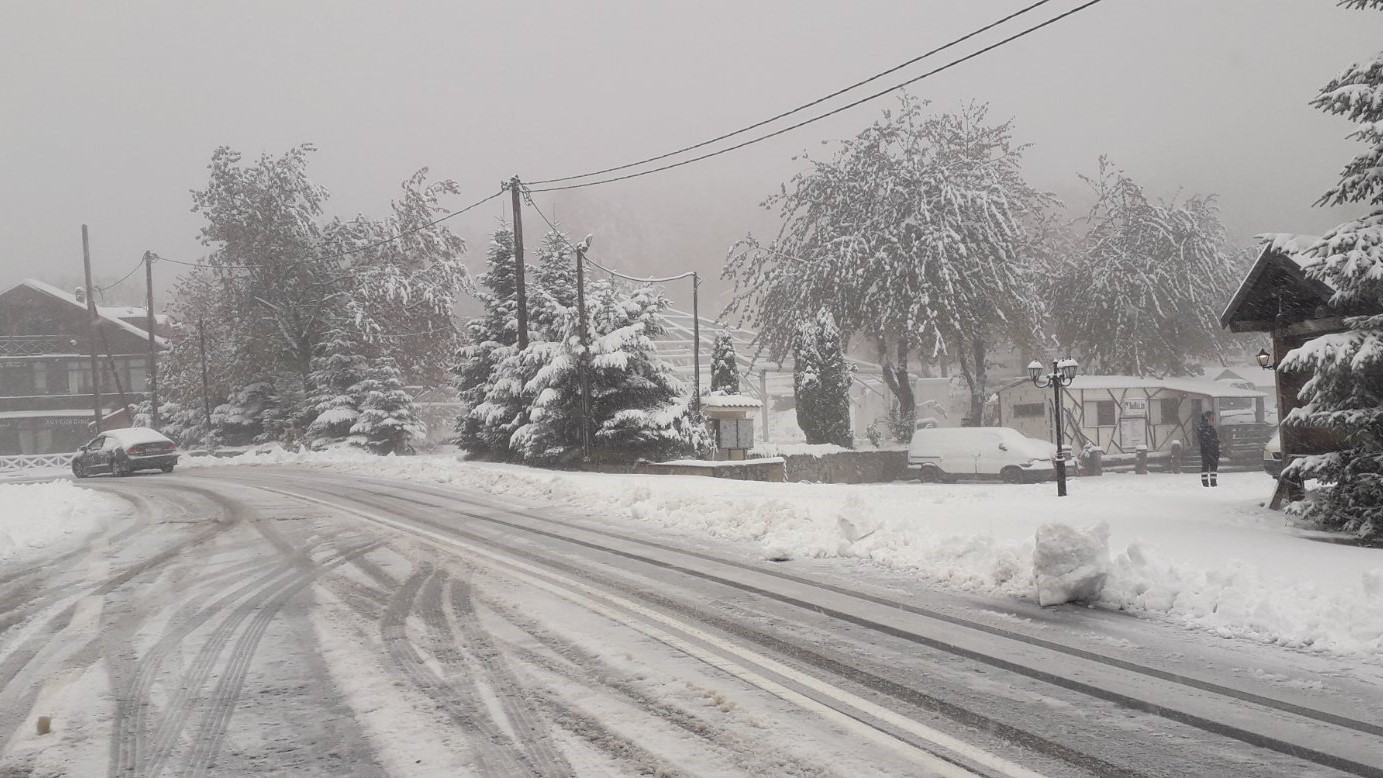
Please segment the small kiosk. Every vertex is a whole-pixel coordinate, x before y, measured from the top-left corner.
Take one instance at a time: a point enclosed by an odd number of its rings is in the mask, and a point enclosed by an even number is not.
[[[707,418],[716,441],[715,460],[744,460],[754,444],[754,422],[750,415],[763,406],[759,399],[737,394],[708,393],[700,398],[702,410]]]

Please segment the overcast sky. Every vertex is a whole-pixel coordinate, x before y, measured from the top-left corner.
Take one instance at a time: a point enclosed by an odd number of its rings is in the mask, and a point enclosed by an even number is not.
[[[215,146],[277,154],[302,141],[318,145],[311,174],[332,192],[329,213],[383,215],[401,180],[421,166],[462,185],[456,208],[482,197],[514,173],[531,180],[580,172],[670,150],[772,115],[914,56],[1026,4],[1028,0],[868,0],[848,3],[817,0],[345,2],[74,2],[8,2],[0,35],[0,288],[31,275],[62,282],[81,275],[80,224],[89,224],[96,273],[108,279],[125,274],[146,250],[182,260],[202,256],[188,191],[205,183],[206,165]],[[1311,207],[1354,151],[1348,122],[1317,113],[1306,103],[1332,74],[1379,47],[1380,15],[1339,9],[1329,0],[1105,0],[1087,11],[915,86],[911,91],[944,111],[971,99],[991,102],[994,118],[1013,118],[1031,182],[1077,204],[1083,196],[1077,173],[1091,173],[1104,153],[1154,194],[1217,193],[1234,239],[1268,231],[1319,232],[1353,214]],[[631,271],[659,273],[696,267],[716,277],[728,246],[747,232],[771,234],[777,223],[757,204],[800,168],[795,153],[826,154],[820,142],[855,134],[891,102],[885,98],[768,142],[667,173],[537,200],[575,234],[597,233],[593,257]],[[503,198],[451,222],[482,260],[486,234],[508,213]],[[1051,0],[1041,17],[1076,6],[1078,0]],[[543,226],[527,215],[530,242]],[[176,268],[163,266],[160,287],[172,280]]]

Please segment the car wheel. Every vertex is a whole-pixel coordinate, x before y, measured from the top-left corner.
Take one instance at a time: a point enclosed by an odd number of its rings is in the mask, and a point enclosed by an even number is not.
[[[918,480],[923,483],[940,483],[943,479],[943,474],[939,467],[932,465],[923,465],[919,470]]]
[[[161,469],[163,473],[171,473],[174,469],[174,465],[169,464],[167,465],[162,465],[160,469]]]
[[[1021,469],[1015,466],[1010,466],[1002,469],[1000,475],[1004,483],[1015,484],[1022,483],[1023,479],[1023,473]]]
[[[74,458],[71,464],[71,467],[74,477],[78,479],[83,479],[87,477],[86,469],[79,459]]]
[[[115,476],[124,477],[131,475],[133,473],[129,460],[124,458],[116,458],[112,464],[112,472]]]

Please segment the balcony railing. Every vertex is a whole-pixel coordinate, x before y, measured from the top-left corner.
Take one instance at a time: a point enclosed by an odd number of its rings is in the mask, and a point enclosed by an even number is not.
[[[76,349],[69,338],[61,336],[42,335],[40,336],[0,336],[0,357],[27,356],[50,354],[73,353]]]

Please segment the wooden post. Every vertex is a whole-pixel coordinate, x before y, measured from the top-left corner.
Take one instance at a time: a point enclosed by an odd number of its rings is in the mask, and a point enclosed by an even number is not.
[[[157,377],[157,347],[155,331],[156,327],[156,318],[154,310],[152,267],[154,256],[152,252],[146,251],[144,255],[146,274],[146,327],[148,335],[148,350],[146,370],[151,412],[151,427],[157,429],[161,426],[160,422]]]
[[[521,214],[521,182],[516,174],[508,183],[511,194],[513,221],[513,234],[516,290],[517,332],[517,344],[520,351],[528,346],[528,325],[522,221]]]
[[[765,443],[769,442],[769,433],[770,429],[769,424],[770,415],[768,392],[767,394],[766,370],[761,370],[759,380],[760,390],[762,425],[761,440]]]
[[[102,430],[103,415],[100,389],[99,360],[97,340],[98,316],[95,301],[95,295],[92,278],[89,250],[88,227],[84,223],[81,228],[85,284],[84,296],[89,316],[89,358],[91,374],[95,432],[99,435]]]

